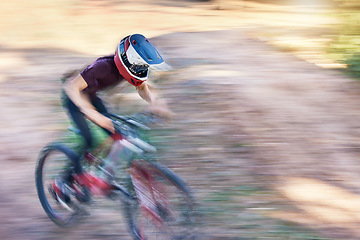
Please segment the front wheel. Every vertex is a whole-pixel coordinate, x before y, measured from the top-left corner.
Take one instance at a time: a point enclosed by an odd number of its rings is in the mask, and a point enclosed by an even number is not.
[[[189,190],[186,184],[182,179],[169,169],[161,165],[152,163],[142,160],[137,160],[132,163],[130,170],[130,174],[135,194],[137,198],[137,204],[128,204],[127,210],[129,221],[129,225],[135,240],[150,239],[196,239],[196,226],[194,210],[194,203]]]
[[[44,149],[40,154],[36,167],[35,175],[36,181],[36,186],[39,199],[44,210],[50,219],[58,225],[63,226],[68,225],[73,219],[77,212],[73,210],[64,208],[58,201],[54,190],[53,185],[56,179],[68,173],[70,169],[73,165],[73,160],[77,157],[76,153],[67,147],[63,145],[59,144],[55,144],[45,147]]]

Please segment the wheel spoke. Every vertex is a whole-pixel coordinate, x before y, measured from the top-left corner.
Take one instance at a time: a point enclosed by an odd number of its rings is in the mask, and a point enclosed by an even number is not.
[[[189,237],[194,230],[194,222],[192,217],[193,207],[191,197],[185,185],[176,174],[166,168],[155,165],[142,161],[141,164],[133,165],[131,172],[131,176],[136,194],[138,198],[138,207],[131,214],[132,220],[135,225],[138,235],[143,237],[139,239],[190,239]]]
[[[65,207],[61,204],[57,198],[54,187],[55,180],[64,175],[68,170],[72,163],[68,155],[73,154],[70,149],[63,146],[59,147],[50,147],[45,150],[41,155],[39,159],[36,171],[36,184],[40,201],[45,211],[51,220],[52,220],[57,224],[62,226],[70,223],[76,213],[75,208]]]

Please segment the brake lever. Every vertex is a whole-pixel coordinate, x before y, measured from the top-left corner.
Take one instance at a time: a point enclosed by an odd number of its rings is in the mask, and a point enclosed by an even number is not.
[[[125,136],[129,136],[131,131],[131,128],[125,124],[122,123],[115,120],[113,120],[113,124],[116,132],[120,133],[120,134]]]

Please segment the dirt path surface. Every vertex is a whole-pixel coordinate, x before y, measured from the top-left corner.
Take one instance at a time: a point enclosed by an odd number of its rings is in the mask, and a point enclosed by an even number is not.
[[[185,178],[195,190],[203,220],[204,239],[355,239],[360,239],[360,232],[357,226],[360,218],[359,144],[360,136],[359,85],[335,71],[321,68],[309,62],[324,63],[323,59],[311,57],[317,52],[303,51],[298,54],[303,60],[268,45],[264,40],[274,43],[282,36],[289,34],[297,39],[306,37],[307,43],[321,43],[327,40],[311,41],[318,31],[328,31],[327,25],[331,20],[314,15],[314,8],[299,7],[295,9],[288,6],[245,2],[205,4],[162,2],[157,5],[144,1],[137,3],[117,3],[114,8],[107,5],[108,1],[79,1],[74,5],[58,5],[39,2],[35,5],[46,21],[37,22],[33,16],[26,15],[23,20],[34,30],[18,32],[16,27],[20,25],[12,14],[18,1],[13,1],[4,7],[3,15],[14,27],[0,23],[0,28],[4,33],[0,38],[0,91],[1,127],[0,214],[0,239],[129,239],[122,218],[111,207],[114,203],[96,202],[91,217],[78,226],[68,229],[60,229],[48,220],[38,201],[34,184],[34,168],[38,152],[45,144],[62,136],[68,123],[59,103],[60,76],[68,69],[79,68],[92,61],[97,53],[111,51],[100,42],[111,42],[119,36],[114,30],[121,27],[124,33],[131,28],[125,24],[107,24],[101,36],[95,34],[103,26],[99,22],[107,22],[111,19],[131,19],[135,16],[153,16],[150,28],[137,23],[130,26],[148,34],[175,70],[153,78],[159,89],[177,115],[168,127],[174,135],[165,137],[167,145],[163,147],[161,160]],[[125,95],[112,95],[113,99],[123,99],[118,105],[111,101],[115,108],[125,108],[133,97],[133,92]],[[49,26],[65,15],[72,24],[58,21],[62,34],[52,30]],[[302,17],[283,22],[288,16],[295,13]],[[304,49],[311,50],[318,49],[311,44]],[[71,34],[82,29],[78,38]],[[115,10],[122,11],[122,15],[118,15]],[[82,45],[87,38],[92,40]]]

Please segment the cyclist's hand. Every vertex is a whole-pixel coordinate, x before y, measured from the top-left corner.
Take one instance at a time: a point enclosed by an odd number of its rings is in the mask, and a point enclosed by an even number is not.
[[[101,127],[104,128],[113,133],[115,132],[115,127],[114,129],[113,121],[109,118],[101,114],[98,114],[94,120],[95,123]]]
[[[170,110],[167,106],[168,105],[164,104],[160,103],[161,104],[151,105],[149,106],[148,110],[152,113],[166,119],[171,119],[175,117],[175,113]]]

